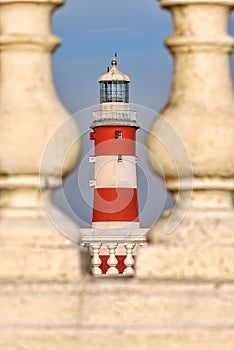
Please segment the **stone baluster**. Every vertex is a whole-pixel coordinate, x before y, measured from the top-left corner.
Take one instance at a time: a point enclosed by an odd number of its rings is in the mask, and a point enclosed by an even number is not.
[[[116,266],[118,263],[118,261],[115,255],[116,247],[117,249],[118,244],[112,243],[114,244],[107,244],[107,247],[109,251],[109,257],[107,261],[107,263],[109,266],[109,267],[106,273],[108,275],[117,275],[119,272]]]
[[[174,194],[176,206],[154,225],[147,236],[151,244],[142,249],[137,260],[137,276],[152,276],[177,279],[192,278],[209,279],[234,279],[234,242],[233,238],[234,226],[234,214],[232,201],[234,185],[234,159],[233,155],[234,145],[234,102],[229,57],[234,47],[234,40],[227,32],[229,16],[234,4],[234,0],[212,0],[208,1],[190,0],[160,0],[161,5],[172,12],[174,26],[174,34],[166,40],[166,44],[174,56],[175,63],[172,93],[166,106],[153,124],[148,137],[149,161],[155,172],[161,174],[156,159],[163,170],[167,188]]]
[[[35,336],[43,340],[44,347],[53,348],[47,344],[45,331],[49,322],[51,331],[56,332],[59,327],[67,327],[77,322],[77,312],[67,318],[63,310],[67,309],[67,301],[70,295],[69,284],[71,280],[80,282],[82,275],[79,246],[64,236],[73,233],[79,238],[78,227],[53,205],[50,198],[52,189],[61,185],[63,177],[73,169],[78,159],[79,147],[77,142],[78,134],[76,126],[57,98],[53,82],[52,73],[51,54],[59,44],[59,39],[52,35],[50,29],[51,16],[54,9],[61,4],[63,0],[0,0],[0,54],[1,64],[0,87],[0,252],[1,259],[0,268],[0,284],[6,288],[0,289],[0,299],[4,301],[4,308],[1,312],[0,339],[0,347],[15,349],[22,346],[16,340],[19,334],[27,349],[35,349],[35,343],[29,335],[33,326]],[[1,339],[7,327],[7,340]],[[73,303],[73,309],[78,310],[78,303]],[[63,295],[64,301],[58,296]]]
[[[126,250],[126,259],[125,257],[124,263],[126,267],[123,273],[123,274],[128,275],[132,275],[134,274],[134,270],[133,268],[135,261],[133,256],[133,252],[136,245],[135,243],[128,243],[124,245]]]
[[[93,256],[91,260],[92,267],[92,271],[93,275],[101,275],[102,273],[102,271],[100,267],[102,261],[101,260],[99,256],[100,251],[102,244],[102,243],[93,244],[92,242],[91,247]]]
[[[64,234],[71,229],[70,220],[52,206],[50,199],[51,189],[61,185],[62,177],[73,169],[77,161],[80,146],[75,141],[78,137],[77,128],[58,99],[54,87],[52,73],[51,54],[59,44],[60,40],[51,34],[50,25],[52,13],[56,7],[62,4],[64,0],[0,0],[0,51],[1,63],[0,116],[0,215],[1,219],[0,232],[0,251],[1,255],[0,274],[3,278],[47,279],[54,278],[79,276],[80,271],[77,264],[77,246],[61,235],[60,224],[65,228]],[[47,208],[53,215],[53,225],[48,218],[41,201],[41,193],[47,204]],[[50,144],[47,152],[45,147]],[[73,231],[78,229],[72,226]],[[60,132],[56,131],[60,126]]]

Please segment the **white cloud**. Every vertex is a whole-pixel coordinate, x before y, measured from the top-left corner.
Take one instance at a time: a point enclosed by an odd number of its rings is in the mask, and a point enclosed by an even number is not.
[[[101,33],[118,32],[125,32],[130,31],[133,29],[130,27],[115,27],[113,28],[101,28],[87,29],[86,32],[91,33]]]

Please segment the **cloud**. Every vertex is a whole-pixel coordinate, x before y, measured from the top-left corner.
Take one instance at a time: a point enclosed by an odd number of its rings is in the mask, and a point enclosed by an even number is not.
[[[91,33],[108,33],[113,32],[111,33],[116,32],[125,32],[130,31],[133,29],[130,27],[113,27],[115,28],[111,27],[113,28],[101,28],[87,29],[86,32]]]

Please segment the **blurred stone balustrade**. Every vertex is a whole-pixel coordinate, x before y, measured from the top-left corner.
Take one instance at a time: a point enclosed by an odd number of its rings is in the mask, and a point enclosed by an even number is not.
[[[148,157],[155,172],[165,176],[167,189],[173,192],[176,200],[175,208],[167,212],[150,230],[147,243],[140,249],[136,260],[135,277],[132,276],[132,245],[127,241],[121,242],[126,250],[128,274],[115,279],[112,274],[98,279],[88,273],[92,263],[82,258],[83,249],[63,235],[68,232],[76,233],[77,241],[81,240],[82,231],[50,203],[50,190],[61,185],[62,178],[73,169],[78,159],[79,146],[76,142],[66,158],[65,153],[72,139],[78,139],[77,130],[58,100],[54,88],[51,71],[51,53],[60,42],[50,32],[50,21],[53,10],[64,2],[59,0],[0,0],[1,73],[0,164],[0,306],[0,350],[73,350],[125,349],[144,350],[205,350],[230,350],[234,348],[234,217],[232,200],[233,196],[234,146],[234,104],[229,57],[234,47],[234,39],[227,34],[228,20],[234,4],[234,0],[161,0],[161,5],[172,13],[175,32],[165,41],[175,58],[175,69],[171,95],[165,108],[152,126],[148,138]],[[93,253],[92,269],[99,273],[99,250],[103,243],[109,245],[111,273],[116,271],[115,251],[117,242],[91,241]],[[155,158],[159,160],[163,173],[158,168]]]
[[[151,243],[140,256],[138,270],[139,276],[151,276],[180,280],[207,280],[232,281],[234,277],[234,260],[233,239],[234,219],[233,200],[234,178],[234,101],[229,58],[234,46],[234,39],[227,34],[229,15],[234,2],[230,1],[196,1],[162,0],[161,5],[171,10],[174,23],[174,33],[165,41],[175,58],[175,70],[171,95],[165,108],[152,126],[148,137],[149,159],[154,171],[160,173],[152,154],[159,162],[165,175],[167,187],[174,195],[176,202],[175,208],[165,215],[150,231],[148,237]],[[152,264],[145,264],[149,259]]]

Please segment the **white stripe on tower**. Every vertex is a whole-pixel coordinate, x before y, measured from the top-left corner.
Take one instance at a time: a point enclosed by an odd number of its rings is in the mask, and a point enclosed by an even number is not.
[[[120,188],[137,188],[136,175],[136,157],[132,156],[112,155],[114,156],[97,156],[95,164],[95,172],[96,188],[115,188],[119,187]]]
[[[92,227],[98,229],[118,229],[122,228],[127,229],[139,229],[139,222],[118,221],[102,221],[104,222],[99,221],[101,222],[94,222],[92,223]]]

